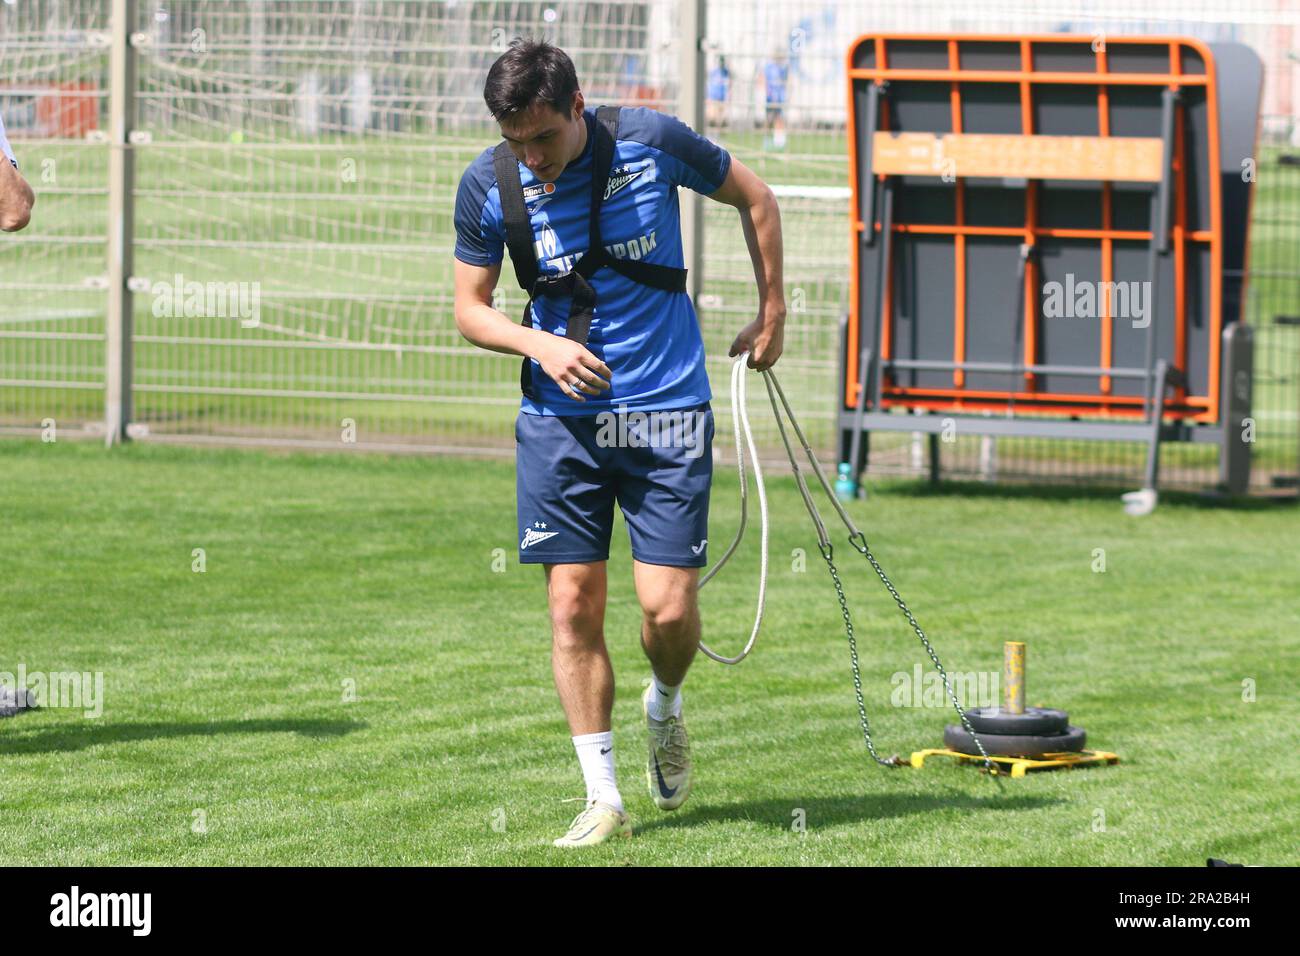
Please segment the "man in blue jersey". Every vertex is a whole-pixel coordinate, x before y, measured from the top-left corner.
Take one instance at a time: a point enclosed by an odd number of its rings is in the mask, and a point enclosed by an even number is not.
[[[763,83],[765,103],[765,119],[767,129],[771,131],[771,137],[765,136],[764,146],[771,145],[778,150],[784,150],[786,143],[786,133],[784,112],[787,98],[787,85],[789,78],[789,65],[784,50],[778,47],[774,52],[772,58],[765,63],[763,69]]]
[[[705,566],[713,426],[702,336],[691,300],[683,291],[678,185],[738,208],[759,291],[757,316],[737,334],[728,354],[749,353],[750,368],[769,369],[781,354],[785,313],[779,209],[772,191],[741,163],[673,117],[645,108],[587,109],[572,62],[563,51],[544,42],[516,40],[489,70],[483,96],[505,139],[473,160],[460,180],[455,209],[455,316],[459,332],[481,348],[524,356],[521,381],[525,394],[516,422],[519,559],[545,568],[553,642],[553,673],[586,784],[586,805],[556,846],[585,846],[632,833],[615,778],[611,723],[613,675],[605,644],[606,564],[616,501],[622,510],[631,538],[635,589],[643,612],[641,640],[653,677],[641,699],[648,732],[646,774],[652,798],[661,809],[678,808],[690,792],[692,773],[679,692],[701,638],[697,593],[700,567]],[[535,272],[543,289],[518,325],[490,305],[506,250],[518,272]],[[598,157],[609,163],[607,180],[594,170]]]
[[[711,127],[726,127],[731,81],[731,76],[725,56],[719,56],[718,63],[707,75],[706,94],[706,120]]]

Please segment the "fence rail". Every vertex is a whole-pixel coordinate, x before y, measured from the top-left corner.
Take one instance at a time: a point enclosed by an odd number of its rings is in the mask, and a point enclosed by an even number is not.
[[[546,35],[573,55],[589,102],[644,104],[690,116],[681,77],[683,0],[608,0],[604,2],[417,2],[413,0],[36,0],[0,7],[0,111],[39,203],[27,231],[0,239],[0,432],[103,436],[115,417],[106,409],[117,373],[136,439],[510,455],[518,360],[473,349],[454,328],[451,291],[452,205],[460,173],[499,134],[481,102],[485,71],[515,35]],[[1300,329],[1284,320],[1300,314],[1300,169],[1290,158],[1300,147],[1293,79],[1295,11],[1276,3],[1151,0],[1136,14],[1129,3],[1089,0],[954,4],[925,0],[794,0],[776,5],[709,0],[700,37],[714,86],[724,58],[729,72],[726,98],[707,104],[704,131],[776,187],[782,205],[789,307],[782,382],[823,455],[832,455],[839,317],[847,310],[849,250],[843,56],[853,38],[866,30],[999,32],[1179,33],[1251,43],[1269,67],[1252,237],[1248,314],[1257,331],[1257,488],[1300,470]],[[757,308],[748,252],[733,209],[704,202],[698,304],[713,383],[726,383],[729,343]],[[1120,446],[1002,439],[994,457],[997,477],[1131,482],[1141,473],[1141,451]],[[920,475],[913,443],[906,434],[873,441],[873,472]],[[1205,484],[1204,447],[1168,450],[1164,484]],[[945,451],[949,475],[990,476],[989,447],[973,439]],[[785,129],[768,128],[764,77],[786,67]],[[517,314],[523,301],[507,265],[497,302],[507,315]],[[780,466],[775,428],[760,413],[755,420],[764,456]],[[116,281],[109,241],[123,226],[128,272]],[[114,101],[131,111],[119,146],[110,114]],[[724,388],[718,388],[719,434],[730,430]],[[114,70],[114,36],[132,68]],[[115,320],[111,301],[120,288],[128,313]]]

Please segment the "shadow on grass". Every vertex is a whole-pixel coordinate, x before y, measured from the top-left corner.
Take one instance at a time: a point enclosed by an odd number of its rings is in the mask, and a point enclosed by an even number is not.
[[[926,795],[910,793],[891,793],[846,797],[799,799],[795,797],[700,807],[635,824],[636,832],[649,832],[660,829],[697,826],[713,822],[744,821],[768,825],[774,830],[785,831],[791,828],[793,809],[804,809],[808,827],[853,823],[922,814],[943,810],[957,810],[962,812],[1031,810],[1067,802],[1064,798],[1027,795],[1009,795],[990,791],[982,796],[956,792],[945,795]]]
[[[65,752],[103,745],[193,736],[202,737],[227,734],[292,733],[314,738],[339,737],[368,726],[364,721],[312,719],[258,719],[179,723],[154,722],[113,724],[87,721],[65,726],[51,727],[29,735],[4,734],[2,750],[6,754]]]
[[[1031,483],[988,483],[960,480],[944,480],[935,485],[925,480],[886,479],[868,485],[868,494],[921,498],[939,498],[954,497],[1017,500],[1041,500],[1068,503],[1078,501],[1111,501],[1119,511],[1122,507],[1121,494],[1137,489],[1137,483],[1126,486],[1101,486]],[[1204,492],[1169,490],[1160,490],[1157,511],[1166,506],[1221,510],[1262,511],[1296,504],[1299,499],[1293,496],[1229,496],[1208,490]]]

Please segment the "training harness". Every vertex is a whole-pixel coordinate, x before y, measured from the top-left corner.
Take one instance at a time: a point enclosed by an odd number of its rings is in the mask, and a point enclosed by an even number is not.
[[[505,138],[494,148],[493,161],[506,232],[506,242],[519,285],[528,295],[520,324],[531,328],[531,309],[537,297],[572,298],[564,336],[585,346],[597,303],[590,278],[605,266],[635,282],[668,292],[685,292],[687,270],[635,260],[614,258],[602,243],[599,219],[603,202],[608,196],[608,181],[614,158],[620,108],[614,105],[597,108],[595,124],[586,119],[592,150],[591,202],[588,249],[569,272],[557,275],[540,273],[531,221],[526,207],[518,161]],[[530,357],[523,357],[519,384],[524,395],[534,399]]]

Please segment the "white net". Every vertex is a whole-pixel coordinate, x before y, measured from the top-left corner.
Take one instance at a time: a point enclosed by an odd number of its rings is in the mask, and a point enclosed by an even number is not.
[[[643,104],[679,113],[677,71],[681,45],[677,0],[582,2],[470,2],[459,0],[155,0],[136,4],[137,126],[135,192],[134,418],[158,437],[337,444],[350,420],[359,446],[511,451],[518,360],[474,349],[455,330],[451,298],[452,205],[460,173],[499,134],[481,99],[487,69],[515,35],[545,36],[571,53],[589,103]],[[1280,150],[1296,138],[1296,5],[1272,2],[1045,0],[954,4],[935,0],[791,0],[779,4],[710,0],[703,42],[711,78],[725,56],[728,74],[703,130],[781,191],[789,315],[783,383],[822,448],[832,449],[838,319],[847,307],[848,255],[844,56],[855,37],[867,31],[1158,33],[1246,41],[1267,64],[1264,136]],[[0,3],[0,111],[39,199],[32,227],[0,241],[0,428],[33,429],[46,419],[97,426],[103,417],[109,3],[84,0]],[[756,307],[752,269],[734,210],[705,202],[705,295],[699,306],[714,383],[725,382],[726,348]],[[1300,227],[1288,201],[1261,179],[1259,206],[1275,223],[1257,227],[1252,263],[1273,263],[1271,283],[1252,285],[1252,316],[1299,312],[1296,269],[1285,253]],[[771,63],[788,66],[781,130],[765,108]],[[507,268],[501,283],[503,312],[516,316],[523,300]]]

